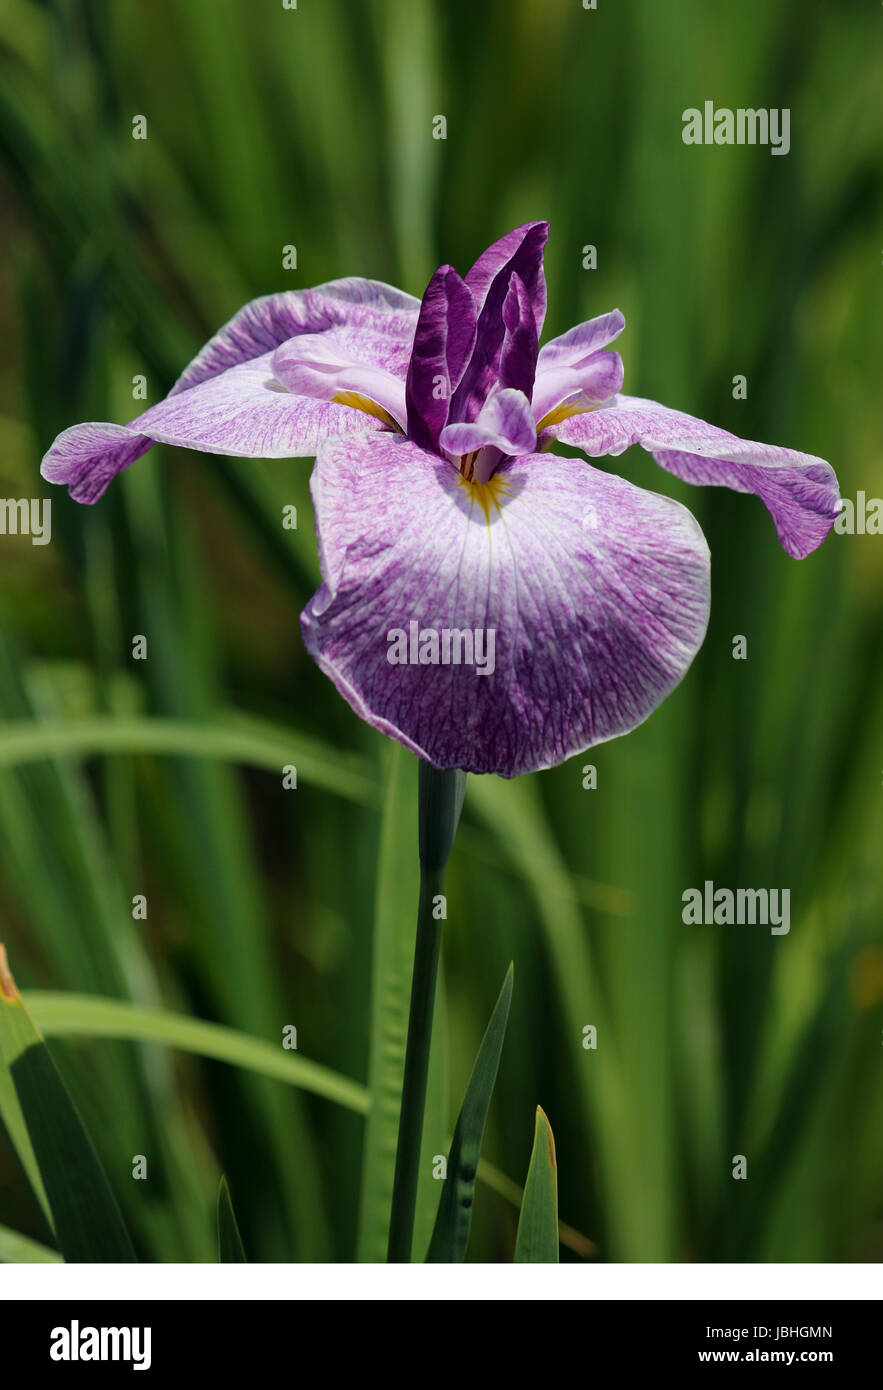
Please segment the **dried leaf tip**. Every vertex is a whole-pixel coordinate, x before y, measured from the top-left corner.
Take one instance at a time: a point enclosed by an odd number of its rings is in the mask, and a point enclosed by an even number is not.
[[[549,1120],[541,1106],[537,1105],[537,1119],[542,1122],[545,1131],[545,1135],[547,1143],[549,1159],[552,1169],[557,1171],[557,1166],[556,1153],[553,1132]]]
[[[0,993],[4,998],[15,1002],[18,998],[18,991],[8,963],[5,945],[0,941]]]

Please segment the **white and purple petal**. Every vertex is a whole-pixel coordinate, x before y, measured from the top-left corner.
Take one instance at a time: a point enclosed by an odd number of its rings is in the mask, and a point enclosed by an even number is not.
[[[409,348],[367,330],[333,329],[319,334],[306,334],[295,337],[282,344],[272,356],[272,372],[277,382],[294,395],[332,402],[343,394],[361,396],[376,404],[404,432],[406,422],[405,379],[408,367]]]
[[[619,308],[577,325],[558,337],[544,344],[540,350],[537,365],[537,373],[559,367],[574,367],[602,349],[607,347],[621,335],[625,327],[625,319]]]
[[[617,352],[600,350],[575,367],[561,365],[538,371],[532,395],[533,414],[539,429],[551,427],[555,422],[570,415],[593,409],[608,401],[620,391],[624,380],[624,371],[621,357]]]
[[[41,463],[41,475],[49,481],[67,486],[72,499],[82,504],[92,504],[100,498],[115,476],[145,453],[153,444],[153,439],[125,426],[107,422],[89,422],[70,427],[59,434],[45,454]]]
[[[266,367],[274,350],[295,336],[329,332],[344,333],[354,354],[366,365],[404,374],[417,319],[418,300],[380,282],[349,277],[308,290],[265,296],[246,305],[205,346],[184,371],[165,400],[125,426],[97,421],[75,426],[58,436],[42,460],[41,472],[49,481],[67,485],[74,500],[94,504],[115,476],[159,440],[216,452],[270,457],[283,456],[286,441],[291,441],[290,454],[311,456],[322,439],[339,427],[343,432],[370,427],[369,418],[344,406],[310,400],[298,406],[283,390],[269,395],[272,370]],[[185,406],[162,409],[200,387],[206,392]],[[229,402],[217,383],[232,371]],[[210,412],[209,419],[199,419],[203,404]]]
[[[408,348],[413,337],[420,302],[414,297],[382,282],[352,277],[326,283],[312,289],[287,291],[258,298],[245,305],[210,339],[176,381],[171,393],[177,393],[245,361],[261,356],[296,336],[343,328],[385,335],[389,341]],[[363,359],[379,366],[385,365],[369,356]]]
[[[274,375],[274,352],[269,352],[258,358],[238,365],[179,394],[166,397],[133,421],[133,428],[154,441],[198,451],[233,456],[260,458],[312,457],[322,441],[337,434],[344,435],[385,428],[383,421],[348,405],[297,395],[286,390]]]
[[[619,455],[635,443],[646,449],[663,468],[688,482],[725,487],[759,496],[771,514],[781,544],[788,554],[801,559],[818,547],[831,529],[839,510],[839,491],[835,472],[824,459],[787,448],[746,440],[687,414],[640,398],[619,395],[613,402],[587,414],[578,414],[554,424],[549,432],[566,443],[582,449],[588,456]]]
[[[511,460],[483,487],[467,484],[450,464],[397,435],[367,435],[347,441],[331,440],[320,448],[312,483],[324,583],[301,615],[309,652],[361,718],[437,765],[510,776],[553,765],[590,746],[625,733],[640,724],[683,677],[704,637],[709,609],[709,555],[696,519],[678,504],[575,460],[543,453]],[[388,657],[416,629],[415,653],[433,651],[419,634],[473,633],[473,664],[393,664]]]
[[[489,397],[475,421],[449,424],[441,433],[440,446],[451,455],[464,455],[488,447],[498,449],[501,455],[519,455],[533,452],[536,445],[536,430],[529,400],[523,392],[513,389],[503,389]]]

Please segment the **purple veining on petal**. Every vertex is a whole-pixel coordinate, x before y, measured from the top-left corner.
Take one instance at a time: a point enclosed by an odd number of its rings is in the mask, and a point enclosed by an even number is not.
[[[625,326],[624,315],[617,309],[574,327],[564,334],[544,344],[539,353],[536,370],[536,382],[532,398],[535,418],[538,422],[552,410],[566,402],[574,409],[586,409],[607,400],[621,390],[623,379],[622,363],[618,354],[604,351],[622,332]]]
[[[625,318],[619,309],[610,312],[575,326],[562,335],[545,343],[540,350],[537,366],[537,372],[560,366],[574,367],[599,350],[607,347],[621,335],[625,326]]]
[[[444,461],[399,436],[374,435],[349,443],[330,440],[319,452],[311,486],[321,541],[323,584],[301,616],[307,649],[360,717],[437,765],[510,776],[555,764],[592,745],[625,733],[641,723],[684,676],[705,634],[709,603],[708,547],[695,520],[684,507],[575,460],[535,454],[506,463],[483,489],[465,483]],[[479,633],[486,663],[434,664],[390,663],[390,633],[410,633],[413,622],[419,632]]]
[[[273,350],[296,335],[332,330],[365,337],[364,361],[378,367],[389,367],[390,354],[397,353],[403,380],[420,304],[415,298],[381,282],[350,277],[304,291],[289,291],[251,301],[214,335],[178,379],[167,398],[125,426],[98,421],[74,427],[60,434],[42,459],[41,473],[52,482],[68,485],[74,500],[92,504],[101,496],[115,475],[144,453],[157,439],[201,450],[249,454],[249,433],[264,457],[285,455],[285,439],[292,441],[291,454],[313,455],[319,442],[338,429],[344,432],[376,427],[367,416],[342,406],[313,403],[298,407],[281,391],[267,397],[273,370],[263,364]],[[230,401],[217,386],[185,407],[171,407],[167,403],[236,369],[257,362],[257,368],[230,378]],[[143,433],[136,428],[145,422],[156,429]],[[198,418],[204,406],[211,413],[205,421]],[[251,408],[243,399],[251,392]]]
[[[156,442],[222,455],[261,458],[310,457],[325,438],[386,428],[381,420],[344,404],[296,395],[282,388],[274,375],[274,352],[269,352],[258,358],[238,365],[179,394],[166,397],[132,423]]]
[[[437,450],[439,435],[447,421],[452,398],[474,347],[477,318],[475,302],[471,292],[454,267],[444,265],[435,272],[428,285],[421,304],[407,376],[407,435],[423,447]]]
[[[576,415],[552,426],[551,433],[564,442],[580,448],[590,456],[618,455],[636,443],[648,451],[665,469],[689,482],[721,486],[758,495],[771,513],[782,547],[795,558],[803,558],[820,545],[837,519],[839,492],[835,472],[824,459],[782,447],[745,440],[692,416],[640,398],[619,395],[613,403],[586,415]]]
[[[609,400],[621,390],[624,376],[622,360],[617,352],[603,350],[591,355],[577,366],[554,366],[538,373],[532,396],[533,413],[538,425],[551,413],[560,410],[566,415],[592,409]]]
[[[171,394],[175,394],[243,362],[260,356],[296,336],[343,328],[362,329],[386,336],[402,345],[409,346],[413,338],[419,303],[414,297],[381,282],[350,277],[321,285],[313,289],[287,291],[255,299],[238,311],[205,345],[176,381]]]
[[[41,465],[41,475],[52,483],[67,485],[72,499],[83,504],[92,504],[99,499],[115,476],[147,451],[153,445],[154,440],[125,426],[104,422],[91,422],[70,427],[58,435],[44,456]]]
[[[441,432],[440,443],[447,452],[454,455],[464,455],[489,446],[498,449],[502,455],[519,455],[533,452],[536,445],[536,432],[529,399],[522,391],[504,388],[488,398],[475,422],[451,423]]]

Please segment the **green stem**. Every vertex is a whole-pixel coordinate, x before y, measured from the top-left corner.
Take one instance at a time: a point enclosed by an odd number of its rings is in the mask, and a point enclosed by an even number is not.
[[[441,771],[422,761],[419,768],[419,826],[420,888],[409,1019],[387,1256],[389,1262],[410,1262],[411,1255],[433,1019],[441,936],[441,919],[434,911],[436,898],[443,893],[446,866],[457,827],[465,788],[465,774],[457,770]]]

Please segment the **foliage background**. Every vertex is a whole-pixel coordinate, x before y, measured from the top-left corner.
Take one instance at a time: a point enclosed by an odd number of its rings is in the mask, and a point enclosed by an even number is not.
[[[58,430],[81,419],[130,419],[133,374],[159,399],[199,345],[249,297],[356,273],[419,292],[440,261],[466,266],[490,240],[524,219],[550,218],[548,334],[618,304],[626,312],[626,389],[832,459],[846,496],[880,496],[882,12],[858,0],[601,2],[588,12],[575,0],[304,0],[291,12],[277,0],[6,0],[0,25],[0,493],[53,498],[53,544],[0,540],[0,931],[21,985],[161,1004],[278,1043],[284,1023],[297,1024],[300,1053],[374,1088],[375,1120],[247,1070],[153,1046],[84,1037],[53,1039],[53,1050],[94,1135],[142,1257],[157,1261],[214,1259],[213,1207],[219,1171],[227,1172],[251,1259],[346,1260],[380,1254],[390,1163],[390,1100],[414,907],[413,765],[358,722],[304,654],[297,619],[318,573],[304,461],[257,463],[154,449],[89,510],[36,479],[40,455]],[[786,558],[757,499],[686,486],[634,450],[609,466],[694,508],[713,551],[713,615],[707,643],[681,688],[640,731],[551,772],[509,784],[473,779],[449,880],[442,1057],[437,1058],[429,1139],[441,1144],[509,958],[515,958],[515,1000],[484,1152],[509,1177],[523,1182],[538,1101],[556,1130],[562,1218],[594,1241],[599,1260],[877,1260],[883,1253],[881,537],[835,535],[805,563]],[[722,885],[791,887],[792,932],[684,926],[680,894],[708,877]],[[682,145],[680,112],[704,102],[792,109],[792,153]],[[511,1260],[516,1211],[487,1185],[477,1195],[470,1259]],[[0,1133],[0,1223],[45,1240],[38,1210]],[[218,730],[215,757],[170,757],[149,751],[154,719]],[[299,790],[281,790],[284,762],[299,764]],[[148,635],[149,660],[130,660],[132,634]],[[113,719],[122,752],[95,752]],[[131,1180],[132,1155],[148,1156],[149,1181]],[[749,1181],[731,1180],[732,1155],[747,1155]],[[282,531],[281,506],[294,502],[300,529]],[[732,661],[732,635],[748,636],[749,660]],[[149,920],[132,921],[131,895],[144,892]],[[581,767],[596,763],[599,789],[582,790]],[[147,115],[148,140],[131,139],[132,115]],[[297,245],[298,270],[282,271],[282,246]],[[748,375],[748,400],[732,400],[734,374]],[[434,114],[447,115],[447,141],[430,138]],[[598,270],[581,269],[585,244],[598,246]],[[599,1027],[597,1052],[580,1046],[587,1023]],[[24,752],[22,720],[41,724]]]

